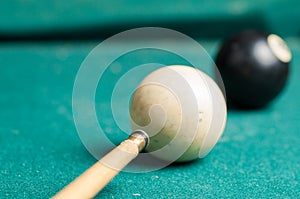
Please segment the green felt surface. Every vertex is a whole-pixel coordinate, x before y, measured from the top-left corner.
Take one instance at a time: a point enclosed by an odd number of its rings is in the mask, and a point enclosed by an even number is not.
[[[0,111],[0,198],[49,198],[96,161],[86,150],[82,144],[77,134],[72,115],[72,91],[75,77],[81,63],[98,41],[74,42],[32,42],[0,43],[0,50]],[[192,162],[188,164],[173,165],[154,172],[135,174],[124,172],[118,175],[96,198],[258,198],[266,197],[291,198],[297,198],[300,194],[300,138],[299,129],[300,93],[298,92],[300,83],[300,42],[299,38],[289,37],[287,41],[294,55],[289,82],[283,93],[269,106],[264,109],[248,111],[229,110],[226,130],[220,141],[213,150],[205,159]],[[198,40],[207,49],[210,55],[214,56],[219,43],[216,41]],[[117,130],[117,126],[111,125],[111,131]]]
[[[96,45],[105,38],[124,29],[147,26],[156,26],[176,29],[198,39],[212,57],[216,55],[220,39],[243,29],[254,28],[276,33],[285,37],[294,55],[288,84],[280,96],[269,106],[260,110],[229,110],[227,126],[221,140],[207,157],[187,164],[173,165],[154,172],[134,174],[121,172],[96,198],[277,198],[300,198],[300,135],[299,130],[300,94],[299,90],[300,80],[300,51],[299,0],[238,1],[230,0],[201,1],[189,0],[184,2],[155,0],[147,3],[139,1],[86,1],[80,0],[70,1],[5,0],[0,2],[0,185],[0,198],[49,198],[95,162],[96,160],[84,147],[77,133],[73,119],[72,104],[72,92],[76,74],[83,60]],[[101,96],[99,91],[95,99],[99,121],[106,131],[106,135],[115,143],[120,142],[125,137],[116,124],[111,121],[110,107],[108,103],[101,104]],[[138,56],[121,58],[120,63],[130,66],[162,56],[150,51],[142,51]],[[171,64],[186,63],[176,57],[166,56],[163,62]],[[129,128],[127,117],[125,112],[120,122]],[[187,53],[198,56],[197,52],[191,48]],[[118,49],[118,45],[107,50],[113,52]],[[109,82],[115,79],[108,76],[105,81]],[[104,94],[109,94],[111,90],[104,90]]]

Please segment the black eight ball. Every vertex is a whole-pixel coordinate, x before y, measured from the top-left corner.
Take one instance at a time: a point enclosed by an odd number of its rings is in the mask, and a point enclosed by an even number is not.
[[[236,107],[253,108],[259,108],[264,106],[277,96],[284,87],[288,78],[289,66],[291,59],[291,52],[283,40],[278,36],[274,34],[268,34],[257,31],[244,31],[237,34],[226,41],[222,45],[216,59],[216,64],[222,77],[225,86],[227,99],[229,104]]]

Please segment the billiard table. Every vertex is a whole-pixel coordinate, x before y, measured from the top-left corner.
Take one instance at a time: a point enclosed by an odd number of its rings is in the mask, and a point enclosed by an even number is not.
[[[0,159],[0,198],[49,198],[96,162],[96,158],[88,151],[81,140],[76,127],[72,105],[74,85],[77,73],[85,59],[96,46],[108,37],[125,30],[138,27],[154,26],[174,29],[187,35],[199,42],[214,60],[223,39],[238,31],[246,29],[257,29],[278,34],[285,39],[293,54],[288,82],[282,93],[269,105],[261,109],[229,109],[226,128],[218,143],[206,157],[188,163],[172,164],[156,171],[135,173],[123,172],[116,176],[95,198],[286,198],[296,198],[300,196],[300,135],[299,131],[300,113],[300,92],[298,92],[300,83],[300,26],[297,20],[300,16],[300,2],[295,0],[285,1],[281,0],[267,1],[225,1],[152,1],[147,3],[122,1],[118,2],[76,1],[72,2],[50,1],[29,1],[13,0],[0,2],[0,144],[1,148]],[[118,144],[128,132],[123,133],[113,119],[109,99],[102,101],[100,94],[95,100],[99,122],[102,126],[107,136],[113,143]],[[164,60],[165,64],[188,64],[177,57],[170,56]],[[156,53],[143,53],[135,56],[135,60],[148,61],[151,56],[160,56]],[[105,81],[111,86],[103,93],[108,97],[112,93],[114,77],[107,76]],[[121,63],[125,66],[135,66],[131,58],[124,58]],[[110,49],[111,53],[126,44],[121,42]],[[124,118],[119,118],[126,127],[128,117],[124,111]],[[198,56],[192,47],[188,53]],[[134,38],[131,42],[137,42]]]

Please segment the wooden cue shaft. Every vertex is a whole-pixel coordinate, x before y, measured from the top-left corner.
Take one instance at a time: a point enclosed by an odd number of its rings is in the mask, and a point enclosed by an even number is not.
[[[132,133],[128,139],[124,141],[117,147],[110,152],[96,163],[63,189],[51,198],[56,199],[77,199],[92,198],[108,183],[130,162],[132,161],[147,144],[148,140],[147,134],[144,132],[139,130]]]

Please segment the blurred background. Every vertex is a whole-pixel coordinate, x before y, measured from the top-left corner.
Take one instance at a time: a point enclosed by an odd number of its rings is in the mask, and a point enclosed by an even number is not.
[[[212,1],[200,0],[174,1],[168,0],[164,1],[156,0],[146,2],[134,0],[129,2],[124,0],[110,1],[83,0],[63,1],[55,0],[51,1],[23,0],[0,1],[0,40],[31,39],[82,39],[103,38],[127,29],[148,26],[156,26],[175,29],[193,37],[199,37],[212,38],[228,36],[240,30],[253,28],[277,33],[282,36],[299,36],[300,32],[298,19],[300,14],[299,9],[300,3],[296,0],[277,0],[253,1],[231,0],[226,1],[220,0],[210,0]]]

